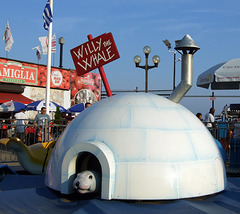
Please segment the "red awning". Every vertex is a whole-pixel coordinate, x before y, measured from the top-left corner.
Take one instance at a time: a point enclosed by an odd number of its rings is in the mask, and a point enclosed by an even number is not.
[[[28,104],[34,101],[26,97],[21,94],[9,93],[4,93],[0,92],[0,103],[5,103],[3,102],[12,101],[10,100],[20,102],[24,104]]]

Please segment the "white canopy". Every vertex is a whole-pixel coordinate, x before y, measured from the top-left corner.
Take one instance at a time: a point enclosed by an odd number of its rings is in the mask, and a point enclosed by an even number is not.
[[[205,88],[209,88],[210,83],[211,85],[211,89],[239,89],[240,77],[240,59],[234,59],[229,61],[221,63],[220,63],[210,68],[206,71],[198,76],[197,82],[197,86]]]

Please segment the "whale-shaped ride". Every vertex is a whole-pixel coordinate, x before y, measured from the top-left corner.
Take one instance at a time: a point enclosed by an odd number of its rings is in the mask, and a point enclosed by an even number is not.
[[[85,110],[68,125],[56,143],[51,155],[47,169],[45,182],[47,186],[64,194],[69,194],[75,191],[72,184],[77,174],[85,170],[98,170],[101,174],[101,199],[127,199],[142,200],[175,199],[203,196],[219,192],[226,188],[226,175],[224,163],[219,149],[213,137],[204,125],[196,116],[183,106],[163,97],[154,94],[138,93],[126,93],[103,99]]]
[[[37,143],[30,146],[26,146],[19,138],[2,138],[4,139],[0,139],[0,143],[2,144],[13,151],[14,151],[17,156],[19,162],[22,167],[27,171],[32,174],[44,174],[53,148],[55,144],[55,141],[46,142],[42,143]]]

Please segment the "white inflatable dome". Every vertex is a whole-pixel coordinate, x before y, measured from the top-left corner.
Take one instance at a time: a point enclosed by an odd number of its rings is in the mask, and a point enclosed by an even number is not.
[[[87,152],[96,157],[101,167],[102,182],[101,199],[122,199],[145,200],[175,199],[204,196],[222,191],[226,186],[226,174],[224,164],[219,150],[214,140],[209,132],[198,118],[183,106],[175,103],[166,98],[152,94],[140,93],[126,93],[103,99],[85,110],[68,125],[56,144],[51,156],[47,169],[45,182],[47,186],[64,194],[69,194],[73,192],[72,183],[78,172],[79,156]]]

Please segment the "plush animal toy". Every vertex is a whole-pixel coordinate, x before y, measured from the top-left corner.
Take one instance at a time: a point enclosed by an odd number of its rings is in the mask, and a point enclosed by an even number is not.
[[[77,190],[77,192],[81,194],[90,193],[96,193],[100,191],[101,183],[101,179],[98,172],[91,170],[85,170],[85,171],[78,173],[77,176],[73,182],[73,188]]]

